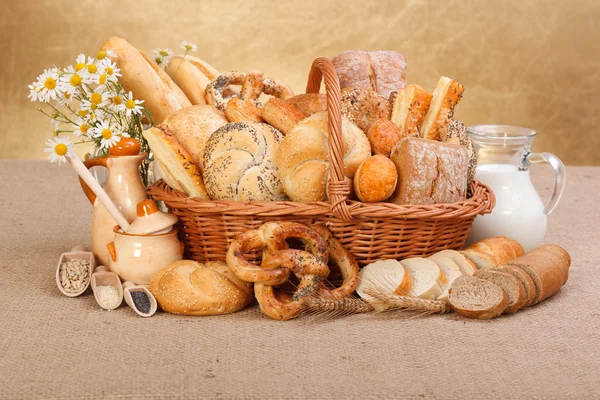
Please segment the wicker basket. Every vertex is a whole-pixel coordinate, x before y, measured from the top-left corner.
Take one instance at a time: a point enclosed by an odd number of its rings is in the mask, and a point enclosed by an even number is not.
[[[382,258],[400,259],[412,256],[426,256],[443,249],[458,249],[463,246],[475,216],[490,213],[495,203],[494,194],[488,187],[476,181],[470,186],[471,197],[465,201],[449,204],[403,206],[390,203],[364,203],[348,200],[349,189],[344,179],[341,125],[341,108],[339,80],[334,68],[327,58],[317,58],[311,67],[306,93],[319,93],[322,78],[326,87],[329,127],[330,179],[328,189],[330,202],[249,202],[213,201],[189,197],[185,194],[171,188],[161,180],[149,188],[149,194],[156,200],[164,201],[170,211],[179,217],[181,236],[186,245],[186,257],[199,261],[224,260],[230,243],[239,233],[258,228],[263,222],[272,221],[291,220],[308,224],[319,222],[326,224],[333,234],[354,256],[361,266]]]

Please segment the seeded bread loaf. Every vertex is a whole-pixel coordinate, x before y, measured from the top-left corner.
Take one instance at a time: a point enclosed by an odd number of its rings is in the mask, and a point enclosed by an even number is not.
[[[463,146],[468,150],[469,159],[467,183],[467,187],[469,187],[474,178],[477,165],[477,154],[466,128],[464,124],[458,120],[452,119],[448,127],[447,134],[445,140],[446,143],[458,144]]]
[[[524,286],[522,284],[516,277],[511,274],[503,272],[499,270],[490,269],[488,270],[480,270],[473,276],[493,283],[500,287],[505,293],[507,297],[507,307],[504,313],[514,313],[525,306],[527,298]]]
[[[343,116],[347,117],[350,121],[354,123],[366,134],[374,123],[381,118],[389,120],[391,109],[389,101],[387,99],[371,89],[362,87],[348,87],[341,90],[341,111]]]
[[[493,283],[473,276],[461,276],[454,281],[449,290],[449,301],[456,313],[467,318],[484,319],[492,319],[502,314],[505,310],[508,304],[506,293],[500,287]]]

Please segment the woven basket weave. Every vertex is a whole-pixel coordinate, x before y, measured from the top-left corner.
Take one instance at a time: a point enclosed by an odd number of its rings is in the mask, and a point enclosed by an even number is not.
[[[335,69],[327,58],[318,58],[312,63],[306,93],[318,93],[323,79],[326,87],[329,124],[330,181],[328,186],[329,202],[251,202],[213,201],[189,197],[160,181],[149,188],[149,194],[156,200],[164,201],[170,211],[179,217],[181,237],[186,245],[186,257],[198,261],[224,261],[230,242],[240,233],[257,228],[265,222],[288,220],[309,224],[320,222],[326,224],[333,234],[354,256],[361,266],[379,259],[400,259],[412,256],[426,256],[444,249],[458,249],[463,246],[474,219],[478,215],[490,213],[495,204],[494,194],[488,187],[474,180],[471,186],[471,197],[461,203],[405,206],[389,203],[364,203],[348,200],[349,190],[344,178],[341,124],[341,105],[339,81]],[[258,259],[259,254],[249,255]]]

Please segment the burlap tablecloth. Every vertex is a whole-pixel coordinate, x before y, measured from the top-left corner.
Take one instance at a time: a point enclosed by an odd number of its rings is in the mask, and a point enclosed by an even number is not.
[[[101,311],[90,293],[78,298],[66,298],[56,289],[54,274],[59,255],[80,243],[89,243],[91,209],[71,168],[42,162],[2,160],[0,170],[0,398],[44,399],[129,398],[151,399],[240,398],[332,398],[341,399],[403,397],[412,398],[600,398],[600,327],[599,294],[600,222],[597,202],[600,191],[600,168],[569,166],[567,186],[562,202],[550,218],[547,241],[560,244],[570,252],[573,260],[568,284],[552,299],[513,315],[486,322],[442,316],[405,320],[382,316],[362,315],[327,321],[301,319],[280,323],[263,317],[255,307],[233,315],[213,317],[182,317],[159,312],[149,320],[138,317],[126,305],[112,312]],[[542,195],[547,197],[552,187],[548,171],[540,169],[533,174]]]

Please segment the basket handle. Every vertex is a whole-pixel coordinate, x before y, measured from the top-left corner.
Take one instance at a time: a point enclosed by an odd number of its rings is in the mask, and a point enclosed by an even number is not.
[[[328,143],[330,160],[328,193],[331,204],[331,210],[335,217],[342,220],[349,220],[353,218],[347,203],[350,190],[345,180],[344,167],[344,160],[342,132],[341,98],[340,83],[334,66],[327,58],[319,57],[312,64],[307,84],[306,93],[319,93],[322,79],[325,84],[327,99],[328,125]]]

